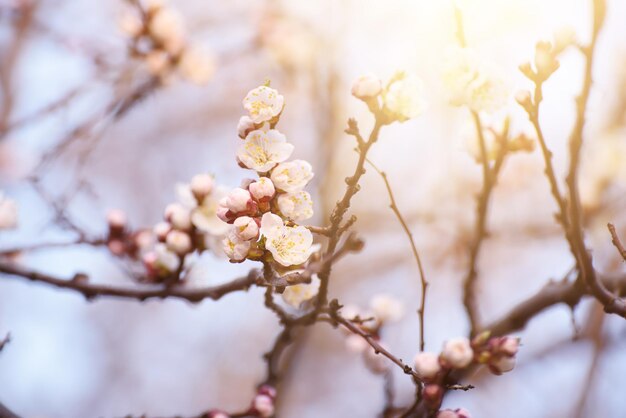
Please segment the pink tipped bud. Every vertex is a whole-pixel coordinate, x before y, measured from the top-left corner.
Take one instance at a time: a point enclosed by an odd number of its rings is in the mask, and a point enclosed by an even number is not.
[[[210,194],[213,188],[214,181],[212,176],[208,174],[198,174],[191,179],[190,186],[191,191],[196,199],[201,202],[206,196]]]
[[[191,251],[192,247],[192,243],[189,234],[176,230],[172,230],[167,234],[166,241],[167,248],[171,251],[180,255],[183,255]]]
[[[258,237],[259,233],[259,226],[257,222],[252,218],[247,216],[243,216],[236,219],[233,224],[235,228],[234,230],[236,235],[242,240],[246,241],[254,239]]]
[[[441,404],[443,397],[444,390],[440,385],[434,384],[426,384],[422,392],[423,399],[426,404],[429,408],[435,410],[439,408]]]
[[[415,360],[415,369],[418,375],[423,379],[429,380],[432,379],[441,371],[441,367],[438,356],[436,354],[428,352],[421,352],[416,355]]]
[[[275,187],[273,183],[269,178],[265,177],[261,177],[260,179],[254,182],[249,185],[249,190],[253,198],[260,202],[263,201],[269,201],[274,197],[275,193]]]
[[[380,94],[382,90],[382,84],[379,78],[373,75],[369,74],[358,77],[353,84],[351,91],[352,95],[359,99],[364,100],[368,100],[374,98]]]
[[[274,415],[274,403],[273,399],[269,396],[261,394],[257,394],[254,399],[252,407],[258,416],[264,418],[268,418]]]
[[[225,204],[223,206],[227,207],[231,212],[236,213],[245,213],[250,212],[256,207],[249,192],[246,190],[239,188],[234,188],[229,194],[224,201]]]
[[[168,234],[171,230],[172,228],[169,222],[158,222],[153,228],[153,232],[156,238],[159,242],[165,242],[166,238]]]

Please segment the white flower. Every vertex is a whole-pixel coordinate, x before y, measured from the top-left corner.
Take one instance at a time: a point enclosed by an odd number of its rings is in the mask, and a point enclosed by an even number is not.
[[[306,185],[314,176],[311,165],[307,162],[303,160],[295,160],[289,162],[281,163],[276,166],[272,172],[270,177],[273,182],[275,187],[286,192],[292,193],[303,189]]]
[[[255,128],[255,124],[253,120],[248,116],[243,116],[239,119],[237,127],[238,136],[243,139],[245,139],[249,132],[253,131]]]
[[[197,200],[201,200],[208,195],[213,190],[214,180],[212,176],[208,174],[198,174],[193,177],[190,182],[190,190]]]
[[[371,74],[369,74],[358,77],[353,84],[351,91],[352,95],[360,99],[365,100],[378,96],[382,90],[382,84],[379,78]]]
[[[370,305],[375,315],[380,321],[387,322],[391,321],[391,322],[399,320],[404,315],[404,308],[402,303],[388,294],[379,294],[372,299]]]
[[[247,256],[251,246],[251,242],[247,241],[241,240],[232,228],[228,235],[222,242],[223,246],[223,250],[230,260],[237,261],[243,261]]]
[[[263,215],[261,222],[261,234],[266,237],[265,248],[269,250],[276,261],[283,266],[299,265],[305,263],[310,256],[313,239],[310,231],[306,228],[301,226],[295,227],[289,227],[285,226],[282,219],[278,216],[268,212]]]
[[[151,19],[149,25],[150,32],[153,37],[164,44],[168,52],[173,53],[178,53],[184,44],[185,32],[183,19],[179,12],[171,8],[162,7],[158,9],[155,14]]]
[[[284,216],[294,221],[300,221],[308,219],[313,216],[313,205],[310,194],[305,191],[299,191],[299,192],[280,194],[277,200],[279,210]]]
[[[240,239],[246,241],[254,239],[258,237],[259,232],[259,228],[255,220],[248,216],[243,216],[236,219],[233,224],[235,233]]]
[[[237,149],[237,156],[240,162],[244,164],[247,168],[252,169],[258,172],[264,173],[272,169],[275,165],[288,159],[293,152],[294,146],[287,142],[285,135],[274,129],[269,129],[269,124],[265,124],[262,128],[257,130],[251,131],[246,137],[243,144]]]
[[[441,354],[442,359],[453,368],[466,368],[472,361],[474,354],[469,341],[467,338],[460,337],[446,341]]]
[[[16,202],[12,199],[6,197],[2,191],[0,191],[0,230],[5,229],[11,229],[17,227],[18,217],[18,210]]]
[[[447,55],[443,71],[443,78],[449,92],[449,99],[451,104],[457,106],[464,105],[477,112],[483,111],[492,112],[500,108],[506,103],[508,92],[504,82],[492,66],[480,62],[472,50],[465,48],[453,48]]]
[[[202,48],[195,46],[191,46],[185,49],[178,63],[178,67],[183,77],[195,84],[202,85],[206,84],[211,78],[215,72],[216,65],[214,56]]]
[[[255,396],[253,402],[253,406],[259,416],[263,418],[267,418],[271,417],[274,413],[274,403],[271,397],[263,394],[259,394]]]
[[[440,372],[441,368],[439,361],[438,355],[433,353],[427,352],[419,352],[415,357],[415,369],[417,373],[421,378],[428,379],[432,379]]]
[[[248,111],[250,116],[254,123],[261,123],[270,120],[281,113],[284,105],[284,97],[277,92],[279,91],[266,86],[261,86],[249,91],[243,101],[243,107]]]
[[[220,209],[219,201],[226,196],[227,190],[222,187],[217,187],[208,195],[203,199],[201,204],[194,208],[191,213],[191,221],[196,228],[202,231],[215,236],[223,236],[229,229],[228,225],[219,217],[218,213]],[[221,208],[227,211],[227,208]]]
[[[234,213],[239,213],[248,211],[249,205],[252,201],[250,193],[246,190],[239,188],[234,188],[228,195],[228,196],[220,201],[219,204]]]
[[[152,75],[163,75],[169,64],[169,59],[166,53],[156,50],[158,51],[151,51],[146,55],[145,60],[148,70]]]
[[[187,230],[191,228],[190,211],[181,204],[179,203],[172,203],[167,206],[165,210],[165,219],[170,222],[173,227],[180,230]]]
[[[426,105],[423,99],[423,82],[416,76],[411,74],[402,76],[390,85],[384,96],[384,100],[385,108],[395,117],[401,122],[419,116],[424,110]]]
[[[172,230],[167,234],[166,238],[166,242],[167,248],[171,251],[181,255],[188,253],[192,249],[192,244],[190,236],[186,233],[181,231],[176,230]]]
[[[253,198],[259,201],[268,201],[274,196],[275,192],[275,188],[273,183],[270,178],[265,177],[261,177],[256,181],[251,183],[248,188]]]
[[[306,284],[306,283],[289,286],[287,286],[282,294],[283,300],[290,305],[295,308],[299,308],[303,303],[314,298],[317,294],[319,289],[320,284],[319,279],[313,279],[311,283]]]
[[[170,231],[172,228],[171,224],[168,222],[158,222],[153,228],[153,232],[156,237],[158,241],[163,242],[165,241],[167,235]]]
[[[168,249],[165,244],[160,243],[155,245],[156,265],[161,268],[168,272],[174,272],[179,268],[180,264],[180,259],[178,255]]]

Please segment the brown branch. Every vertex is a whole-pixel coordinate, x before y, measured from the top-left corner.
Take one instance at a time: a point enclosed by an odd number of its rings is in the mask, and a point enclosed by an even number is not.
[[[390,207],[396,216],[409,240],[413,255],[416,261],[419,271],[422,290],[420,305],[418,312],[420,323],[420,351],[424,351],[425,343],[424,328],[425,330],[425,306],[428,283],[426,279],[421,259],[414,241],[413,235],[408,226],[398,207],[390,184],[387,177],[387,174],[379,169],[371,160],[367,159],[367,161],[382,178],[385,184],[390,200]]]
[[[5,406],[4,404],[0,403],[0,418],[20,418],[20,416],[15,413]]]
[[[626,261],[626,250],[623,245],[616,231],[615,227],[612,223],[608,223],[608,228],[612,237],[612,242],[614,246],[615,246],[622,258]]]
[[[11,336],[10,333],[6,333],[8,334],[1,340],[0,341],[0,351],[2,351],[5,347],[11,340]]]
[[[0,262],[0,273],[4,273],[8,277],[15,277],[24,278],[36,282],[43,283],[60,288],[73,290],[80,293],[88,300],[101,296],[117,297],[142,301],[155,298],[163,299],[168,298],[177,298],[196,303],[206,299],[216,300],[229,293],[242,290],[246,290],[260,281],[260,272],[254,268],[247,276],[238,278],[224,284],[210,287],[198,288],[189,288],[182,286],[140,288],[120,287],[90,283],[84,275],[77,274],[73,279],[63,279],[25,268],[10,262]]]

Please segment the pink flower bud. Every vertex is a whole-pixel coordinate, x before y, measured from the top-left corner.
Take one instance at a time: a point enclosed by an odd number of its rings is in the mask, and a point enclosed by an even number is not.
[[[415,369],[418,375],[423,379],[432,379],[441,371],[441,367],[438,356],[436,354],[428,352],[421,352],[416,355],[415,360]]]
[[[171,230],[172,229],[171,225],[167,222],[158,222],[153,228],[153,232],[159,242],[165,242],[167,235]]]
[[[468,411],[460,408],[455,410],[448,409],[442,410],[437,414],[437,418],[471,418],[471,417]]]
[[[246,190],[239,188],[234,188],[229,194],[224,201],[225,205],[231,212],[236,213],[243,213],[247,212],[250,208],[250,204],[253,203],[250,193]]]
[[[176,230],[172,230],[167,234],[166,241],[167,248],[171,251],[180,255],[183,255],[189,252],[192,248],[192,244],[190,236],[187,233]]]
[[[431,409],[435,410],[439,408],[441,404],[443,397],[444,390],[440,385],[434,384],[426,384],[422,392],[423,399],[426,404]]]
[[[156,276],[156,269],[157,257],[156,253],[152,251],[145,254],[142,259],[143,264],[146,269],[149,276]]]
[[[241,139],[245,139],[248,134],[249,133],[254,130],[255,130],[255,125],[253,120],[248,116],[242,116],[239,120],[237,127],[238,135]]]
[[[232,212],[227,208],[223,206],[219,206],[216,213],[219,219],[220,219],[224,222],[229,223],[233,220]]]
[[[227,413],[217,410],[212,410],[207,413],[208,418],[230,418],[230,417]]]
[[[127,222],[127,218],[126,214],[122,210],[116,209],[111,209],[107,214],[107,222],[111,230],[122,230],[126,228]]]
[[[274,413],[274,403],[273,399],[269,396],[262,394],[258,394],[253,401],[253,408],[259,416],[263,418],[267,418],[271,417]]]
[[[352,95],[359,99],[364,100],[372,99],[380,94],[382,90],[382,84],[379,78],[370,74],[369,74],[358,77],[353,84],[351,91]]]
[[[166,207],[165,212],[165,218],[175,229],[184,230],[190,230],[192,225],[190,217],[190,211],[180,204],[178,203],[172,203]]]
[[[462,337],[447,341],[444,346],[441,356],[442,360],[448,365],[453,368],[466,368],[472,361],[474,354],[468,339]]]
[[[509,356],[515,356],[519,349],[519,338],[511,337],[503,337],[499,345],[499,351]]]
[[[199,174],[194,176],[191,180],[190,184],[190,188],[194,196],[198,201],[202,201],[205,197],[211,193],[214,184],[213,177],[207,174]]]
[[[516,358],[513,356],[508,356],[504,355],[498,357],[498,358],[489,363],[489,369],[493,374],[498,375],[511,371],[515,366],[516,362]]]
[[[259,233],[259,226],[256,221],[252,218],[247,216],[243,216],[236,219],[233,224],[235,228],[235,234],[242,240],[246,241],[254,239],[258,237]]]
[[[249,190],[252,196],[258,201],[269,201],[274,196],[275,192],[275,188],[273,183],[270,178],[265,177],[261,177],[260,179],[254,182],[249,185]]]
[[[275,399],[277,394],[276,389],[272,386],[265,384],[267,385],[263,385],[258,389],[257,393],[261,395],[265,395],[271,397],[269,398]]]

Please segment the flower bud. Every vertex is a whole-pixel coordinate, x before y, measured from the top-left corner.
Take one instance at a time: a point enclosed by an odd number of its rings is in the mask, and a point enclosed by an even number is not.
[[[385,294],[379,294],[373,298],[370,305],[376,317],[383,322],[394,322],[400,319],[404,313],[404,307],[401,302],[389,295]]]
[[[277,394],[277,393],[276,389],[272,386],[267,384],[265,384],[258,388],[257,394],[264,395],[271,397],[269,398],[275,399]]]
[[[213,188],[214,181],[212,176],[208,174],[198,174],[191,179],[190,186],[191,191],[196,199],[201,203],[205,197],[210,194]]]
[[[255,130],[255,124],[253,120],[248,116],[243,116],[239,119],[237,127],[238,136],[242,139],[245,139],[248,134],[252,131]]]
[[[255,200],[260,201],[267,201],[274,197],[275,192],[275,188],[273,183],[270,178],[265,177],[261,177],[256,181],[250,184],[248,188],[250,193]]]
[[[357,78],[353,84],[351,91],[352,95],[359,99],[366,101],[367,100],[374,98],[380,94],[382,90],[382,84],[379,78],[371,74],[366,74],[368,75],[363,75]]]
[[[176,230],[172,230],[167,234],[166,241],[167,248],[171,251],[180,255],[183,255],[189,252],[192,248],[192,244],[190,236],[187,233]]]
[[[509,356],[503,355],[493,360],[489,364],[489,370],[496,375],[500,375],[507,372],[511,371],[515,366],[516,362],[516,358],[513,356]]]
[[[155,247],[156,259],[155,263],[156,267],[160,270],[166,275],[176,271],[180,265],[180,259],[177,254],[171,251],[163,244],[157,244]]]
[[[192,225],[190,217],[190,211],[180,204],[178,203],[172,203],[166,207],[165,212],[165,218],[175,229],[184,230],[190,230]]]
[[[165,242],[167,235],[170,231],[172,228],[169,222],[158,222],[153,228],[153,232],[159,242]]]
[[[117,209],[112,209],[107,214],[107,222],[109,227],[109,231],[110,235],[114,235],[118,236],[122,234],[127,224],[127,218],[125,213],[121,210]]]
[[[222,411],[218,410],[212,410],[207,413],[207,417],[210,418],[230,418],[230,416],[226,413]]]
[[[434,384],[428,384],[424,386],[422,393],[423,399],[428,408],[432,410],[436,410],[440,407],[443,397],[444,390],[440,385]]]
[[[460,408],[455,410],[448,409],[442,410],[437,414],[437,418],[471,418],[471,417],[468,411]]]
[[[469,341],[467,338],[460,337],[455,339],[450,340],[445,343],[441,356],[442,360],[451,367],[456,368],[466,368],[472,361],[474,354]]]
[[[227,208],[223,206],[219,206],[217,210],[216,214],[220,220],[227,223],[231,222],[233,219],[232,214]]]
[[[519,338],[509,337],[503,337],[500,343],[499,351],[507,355],[512,356],[516,355],[519,349]]]
[[[415,360],[415,369],[418,375],[423,379],[432,379],[441,371],[441,367],[438,356],[436,354],[428,352],[421,352],[416,355]]]
[[[259,231],[259,227],[257,223],[253,218],[247,216],[243,216],[236,219],[233,224],[235,228],[234,230],[236,235],[242,240],[246,241],[254,239],[258,237]]]
[[[246,190],[239,188],[234,188],[229,194],[223,201],[223,206],[227,207],[231,212],[236,213],[244,213],[248,211],[252,203],[251,194]]]
[[[231,230],[228,236],[222,241],[223,249],[225,253],[229,258],[233,262],[241,262],[245,260],[248,255],[251,246],[251,242],[242,240],[237,236],[235,232]]]
[[[264,418],[268,418],[274,415],[274,403],[273,399],[269,396],[262,394],[257,394],[254,399],[252,406],[258,416]]]

